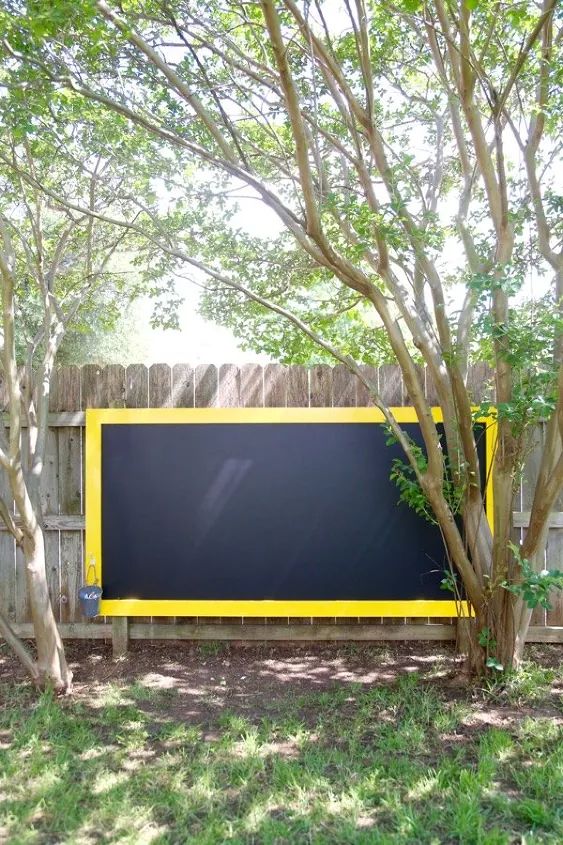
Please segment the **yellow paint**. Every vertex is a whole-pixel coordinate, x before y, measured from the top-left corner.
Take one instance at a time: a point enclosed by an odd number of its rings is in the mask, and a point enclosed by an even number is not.
[[[102,429],[103,424],[184,424],[351,423],[382,423],[385,419],[382,412],[373,408],[160,408],[156,409],[87,409],[86,414],[86,537],[84,570],[94,561],[97,582],[102,583],[101,538],[102,534],[101,477],[102,457],[101,453]],[[453,600],[435,601],[422,600],[404,601],[275,601],[271,600],[255,601],[152,600],[123,599],[101,601],[101,614],[109,616],[232,616],[263,617],[267,616],[366,617],[444,617],[468,614],[466,602],[459,608]],[[477,419],[486,425],[487,518],[492,529],[493,519],[493,501],[491,471],[496,435],[496,421],[492,416]],[[417,423],[417,412],[411,407],[395,407],[390,409],[397,423]],[[441,408],[431,408],[434,422],[443,422]]]
[[[378,601],[342,600],[327,601],[305,600],[301,601],[289,600],[279,601],[269,600],[159,600],[124,599],[120,600],[101,600],[101,615],[153,616],[178,616],[265,617],[269,616],[280,617],[286,616],[299,617],[399,617],[458,616],[456,601],[447,600]],[[466,603],[462,603],[463,614],[467,616],[468,610]]]

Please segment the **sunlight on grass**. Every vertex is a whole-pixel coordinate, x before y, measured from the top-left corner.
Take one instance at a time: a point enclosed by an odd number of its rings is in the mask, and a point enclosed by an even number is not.
[[[105,684],[90,707],[78,701],[57,701],[47,694],[37,697],[26,687],[5,686],[0,713],[0,840],[19,845],[56,842],[65,845],[87,845],[98,842],[213,845],[220,842],[251,843],[427,843],[455,842],[496,845],[563,842],[563,736],[561,724],[544,714],[531,715],[531,703],[544,700],[534,691],[526,700],[528,680],[510,684],[504,698],[525,702],[528,712],[505,728],[483,725],[472,718],[483,699],[469,695],[452,700],[413,673],[392,685],[366,686],[350,684],[297,696],[286,690],[265,716],[255,719],[224,709],[212,726],[185,722],[173,715],[179,692],[140,681]],[[532,673],[543,681],[545,699],[549,674]],[[502,692],[493,689],[490,700],[495,703]]]

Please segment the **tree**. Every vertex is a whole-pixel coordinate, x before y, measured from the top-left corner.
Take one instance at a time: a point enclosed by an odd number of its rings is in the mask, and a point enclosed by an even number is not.
[[[168,260],[195,267],[208,276],[216,308],[241,313],[241,298],[276,314],[347,365],[366,383],[405,454],[404,476],[413,479],[433,515],[474,612],[472,660],[475,670],[519,664],[533,603],[558,581],[555,575],[541,579],[550,511],[563,483],[563,371],[561,313],[563,259],[555,171],[561,147],[557,127],[561,112],[561,69],[556,60],[563,33],[557,0],[513,4],[486,0],[399,0],[394,4],[356,0],[333,12],[319,0],[188,2],[184,0],[149,0],[125,5],[98,0],[59,3],[6,4],[4,46],[13,86],[44,85],[48,91],[64,91],[160,143],[176,164],[177,178],[167,173],[181,211],[163,218],[153,210],[135,223]],[[363,332],[383,340],[398,361],[420,424],[426,450],[418,453],[360,367],[362,348],[340,337],[338,321],[340,307],[362,318]],[[213,223],[213,212],[200,204],[201,223],[186,211],[183,176],[196,167],[209,176],[208,201],[224,208],[228,191],[243,189],[275,213],[284,231],[276,245],[278,263],[259,238],[244,238]],[[494,532],[485,516],[467,373],[468,357],[479,347],[486,350],[493,367],[498,434],[493,471]],[[518,549],[512,545],[512,500],[529,430],[541,419],[547,420],[547,435],[526,538]],[[542,322],[542,348],[529,355],[533,333],[518,319],[514,307],[528,271],[549,288],[551,320]],[[443,411],[447,459],[421,383],[418,361],[424,361]],[[319,318],[310,302],[315,295],[325,310]],[[453,487],[462,525],[448,493]],[[334,297],[336,309],[323,304]]]
[[[49,684],[60,691],[70,690],[72,679],[50,602],[46,574],[41,483],[47,440],[50,384],[58,352],[68,329],[79,327],[90,309],[90,301],[104,291],[129,296],[135,291],[121,257],[135,246],[135,237],[125,229],[98,222],[89,214],[74,214],[50,202],[34,183],[39,181],[62,192],[71,191],[91,210],[110,208],[122,175],[113,162],[95,154],[78,126],[64,132],[64,144],[56,145],[54,133],[21,127],[19,132],[4,131],[0,139],[0,286],[2,301],[2,342],[0,364],[8,399],[7,426],[0,436],[0,470],[7,474],[12,500],[0,500],[0,515],[22,550],[37,653],[35,660],[14,633],[9,621],[0,610],[0,630],[38,685]]]

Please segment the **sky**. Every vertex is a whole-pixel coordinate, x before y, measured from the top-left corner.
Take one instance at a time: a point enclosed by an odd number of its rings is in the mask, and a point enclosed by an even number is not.
[[[141,332],[139,352],[143,357],[142,363],[188,363],[192,364],[207,363],[234,363],[239,365],[245,363],[266,363],[271,360],[268,356],[241,350],[239,343],[231,331],[201,317],[197,312],[200,289],[182,279],[177,279],[177,288],[186,298],[178,313],[180,325],[180,331],[154,329],[150,328],[151,302],[147,297],[136,304],[135,317],[144,327]],[[282,225],[274,212],[257,199],[238,199],[239,210],[232,220],[233,227],[239,227],[256,236],[263,237],[275,236],[281,231]],[[244,187],[247,196],[253,192],[250,188]]]

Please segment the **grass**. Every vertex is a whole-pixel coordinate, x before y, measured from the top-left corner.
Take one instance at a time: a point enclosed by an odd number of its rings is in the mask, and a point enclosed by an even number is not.
[[[3,685],[0,693],[0,842],[22,845],[29,843],[210,843],[375,843],[478,843],[498,845],[563,842],[563,736],[560,722],[539,707],[557,673],[531,666],[506,686],[452,698],[443,687],[412,674],[402,677],[397,683],[368,686],[349,684],[297,696],[290,689],[279,695],[265,716],[253,718],[226,710],[209,721],[188,723],[173,715],[178,691],[144,686],[141,681],[107,683],[91,703],[77,700],[60,701],[47,694],[38,696],[25,686]],[[500,707],[512,715],[508,727],[484,725],[474,717],[486,707]]]

